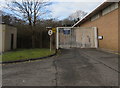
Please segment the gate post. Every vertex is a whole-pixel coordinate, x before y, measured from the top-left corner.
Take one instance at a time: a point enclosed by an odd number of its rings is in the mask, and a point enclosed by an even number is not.
[[[58,51],[59,47],[59,28],[57,26],[56,33],[56,48]]]
[[[95,38],[94,36],[95,40],[95,48],[98,48],[98,34],[97,27],[93,27],[94,31],[94,34]]]

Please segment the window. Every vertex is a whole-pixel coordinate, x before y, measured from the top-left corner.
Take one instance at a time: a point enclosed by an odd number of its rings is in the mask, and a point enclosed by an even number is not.
[[[92,18],[91,16],[91,21],[93,21],[99,18],[100,17],[99,14],[94,15]]]
[[[118,3],[115,3],[111,5],[106,8],[102,11],[102,15],[105,15],[118,8]]]

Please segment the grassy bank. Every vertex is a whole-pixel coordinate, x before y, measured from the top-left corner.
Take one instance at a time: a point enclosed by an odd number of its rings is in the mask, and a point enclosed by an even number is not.
[[[44,57],[55,53],[55,50],[52,50],[51,53],[49,49],[17,49],[19,50],[7,52],[3,53],[2,57],[2,61],[10,61],[21,60],[35,58]]]

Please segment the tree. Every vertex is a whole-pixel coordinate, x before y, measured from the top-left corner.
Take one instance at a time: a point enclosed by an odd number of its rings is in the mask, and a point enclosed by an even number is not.
[[[49,13],[49,10],[46,9],[45,11],[44,7],[45,7],[52,4],[52,3],[47,1],[46,3],[44,0],[23,0],[20,2],[15,0],[13,1],[12,1],[8,3],[7,4],[7,8],[8,8],[17,16],[22,19],[23,19],[28,22],[29,26],[30,30],[31,28],[32,34],[32,48],[35,48],[35,35],[36,25],[37,21],[41,15],[48,13]]]
[[[70,20],[67,18],[62,21],[62,25],[65,27],[69,27],[73,25],[75,23],[74,20]]]

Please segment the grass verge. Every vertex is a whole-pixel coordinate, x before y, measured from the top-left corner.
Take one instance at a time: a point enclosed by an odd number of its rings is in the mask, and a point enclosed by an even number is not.
[[[55,53],[55,50],[52,50],[51,53],[49,49],[17,49],[19,50],[7,52],[3,53],[2,58],[2,62],[9,61],[23,60],[35,58],[38,58],[47,56],[51,55]]]

